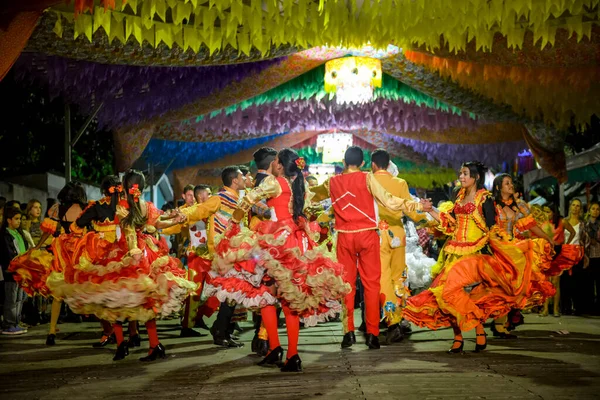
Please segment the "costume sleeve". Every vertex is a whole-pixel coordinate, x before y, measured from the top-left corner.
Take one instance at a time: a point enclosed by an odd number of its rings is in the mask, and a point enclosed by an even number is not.
[[[423,210],[422,205],[417,201],[403,199],[392,195],[384,189],[382,185],[378,182],[372,173],[368,173],[367,176],[367,185],[370,192],[378,202],[387,208],[393,211],[401,211],[405,213],[409,213]]]
[[[197,222],[207,218],[218,211],[221,205],[220,197],[215,195],[210,197],[207,201],[186,208],[180,209],[181,213],[188,218],[187,225],[193,224]]]
[[[311,191],[309,186],[307,182],[305,180],[305,195],[304,210],[305,210],[309,209],[312,205],[313,199],[316,195]]]
[[[159,218],[162,213],[162,211],[157,208],[152,202],[146,202],[147,211],[146,209],[147,217],[147,225],[152,226],[156,226],[156,224]]]
[[[71,226],[71,228],[76,228],[76,230],[80,230],[90,225],[92,221],[93,221],[98,219],[98,215],[96,206],[97,202],[91,202],[84,210],[80,216],[77,219]]]
[[[408,185],[405,180],[400,180],[400,185],[398,197],[407,200],[412,200],[412,196],[410,194]],[[417,212],[409,212],[405,213],[409,218],[415,222],[423,221],[427,219],[425,214]]]
[[[53,235],[60,229],[59,220],[59,204],[54,204],[48,211],[47,216],[42,222],[40,228],[44,232]]]
[[[446,235],[451,235],[455,231],[456,227],[456,221],[453,215],[453,211],[455,203],[450,201],[446,201],[438,207],[439,211],[439,216],[440,220],[438,226],[434,225],[437,231],[441,232]]]
[[[49,234],[54,235],[57,230],[58,228],[59,230],[59,221],[51,218],[46,217],[48,218],[44,218],[43,222],[41,224],[40,229],[44,232]]]
[[[319,202],[326,199],[330,196],[330,179],[327,179],[323,184],[316,186],[310,188],[310,192],[311,192],[313,196],[311,200],[314,202]]]
[[[496,225],[496,212],[493,200],[489,197],[488,196],[482,205],[483,216],[485,220],[487,227],[490,228],[495,225]]]
[[[168,236],[177,234],[181,233],[184,225],[182,224],[177,224],[170,227],[162,229],[161,232],[163,235],[167,235]]]
[[[262,200],[279,196],[282,192],[282,189],[277,179],[273,176],[267,176],[258,186],[248,191],[245,195],[240,206],[241,209],[246,212],[249,211],[252,206]]]

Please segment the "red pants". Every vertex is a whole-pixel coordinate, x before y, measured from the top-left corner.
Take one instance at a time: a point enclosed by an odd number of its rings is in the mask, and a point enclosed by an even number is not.
[[[344,299],[344,309],[346,314],[344,320],[344,333],[354,331],[354,305],[356,290],[357,269],[358,270],[364,290],[365,313],[367,334],[379,335],[380,306],[380,280],[381,274],[380,251],[380,239],[376,230],[354,233],[338,233],[337,246],[337,261],[344,265],[344,278],[351,286],[352,290]]]

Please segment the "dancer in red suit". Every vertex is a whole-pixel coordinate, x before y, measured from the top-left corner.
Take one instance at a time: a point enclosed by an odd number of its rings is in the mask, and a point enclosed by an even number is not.
[[[355,145],[347,149],[344,158],[345,172],[312,189],[315,194],[314,201],[319,201],[330,195],[335,218],[335,228],[338,233],[337,252],[338,261],[344,265],[345,270],[344,279],[351,285],[352,290],[345,298],[343,321],[344,333],[342,348],[351,347],[356,341],[354,331],[354,305],[357,270],[364,288],[367,335],[366,345],[371,349],[379,349],[380,289],[381,265],[380,260],[380,239],[378,233],[378,214],[375,201],[392,210],[406,212],[427,211],[431,210],[431,202],[423,199],[421,203],[392,196],[381,186],[371,173],[362,172],[360,168],[364,165],[363,150]]]

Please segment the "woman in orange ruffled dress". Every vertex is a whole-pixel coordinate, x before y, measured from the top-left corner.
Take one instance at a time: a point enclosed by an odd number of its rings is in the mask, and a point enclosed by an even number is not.
[[[584,224],[581,216],[582,204],[579,199],[573,199],[569,206],[569,213],[567,218],[561,220],[564,227],[564,244],[561,246],[559,255],[555,258],[551,264],[551,268],[547,271],[547,275],[552,276],[560,276],[563,271],[569,270],[574,266],[581,262],[584,257],[584,247],[581,240],[584,230]]]
[[[15,259],[11,262],[10,268],[14,275],[15,279],[27,294],[31,296],[38,294],[45,297],[52,295],[51,317],[48,336],[46,341],[46,345],[54,345],[56,336],[58,320],[62,303],[61,297],[51,292],[47,285],[47,279],[52,271],[61,272],[70,263],[77,239],[67,235],[70,231],[70,226],[81,213],[83,209],[87,204],[87,198],[83,186],[77,182],[70,182],[59,193],[57,197],[59,204],[55,204],[48,212],[48,216],[43,221],[40,227],[43,233],[36,247],[25,254]],[[49,251],[42,247],[49,237],[54,237]]]
[[[97,201],[90,202],[79,217],[70,226],[70,235],[64,235],[57,239],[57,246],[61,246],[63,240],[72,241],[77,237],[70,262],[66,264],[62,271],[57,271],[50,274],[48,285],[57,288],[61,295],[69,295],[69,291],[65,289],[65,285],[83,284],[89,281],[90,277],[86,272],[80,261],[86,260],[94,264],[99,260],[105,259],[110,252],[114,252],[119,235],[118,220],[116,216],[116,209],[122,194],[122,186],[118,176],[110,175],[104,178],[101,184],[104,197]],[[100,320],[103,330],[101,340],[93,344],[93,348],[99,348],[115,342],[112,325],[109,321]],[[129,325],[130,338],[128,347],[140,347],[140,339],[137,329],[137,324],[134,322]],[[82,313],[78,309],[71,307],[73,312]]]
[[[555,205],[546,205],[541,208],[542,214],[538,223],[547,235],[552,235],[556,250],[559,255],[561,247],[564,242],[566,229],[570,230],[570,235],[574,236],[575,233],[570,224],[565,224],[563,219],[558,212]],[[556,292],[553,298],[553,315],[560,318],[560,272],[554,271],[551,264],[550,268],[544,272],[550,282],[554,287]],[[549,314],[549,304],[551,300],[549,297],[545,302],[540,314],[543,318]]]
[[[68,270],[64,279],[49,279],[51,291],[64,297],[67,304],[78,313],[95,315],[99,318],[112,322],[118,348],[113,360],[120,360],[129,354],[129,343],[124,341],[122,323],[127,320],[145,322],[150,344],[149,354],[139,360],[150,361],[165,357],[165,349],[159,342],[156,327],[156,317],[172,315],[179,310],[184,299],[196,289],[196,285],[186,279],[186,273],[179,260],[168,255],[168,247],[164,239],[158,240],[155,235],[156,230],[171,226],[181,221],[180,216],[161,217],[161,212],[151,203],[141,198],[145,183],[144,175],[132,169],[124,177],[123,185],[126,196],[117,206],[117,215],[123,234],[118,242],[112,242],[105,237],[86,236],[82,242],[74,268]]]
[[[520,240],[530,236],[538,238],[532,240],[545,240],[553,245],[553,235],[547,235],[538,225],[527,203],[520,199],[515,198],[515,191],[512,177],[508,174],[500,174],[493,180],[493,195],[496,211],[498,228],[504,232],[510,240],[516,239]],[[532,264],[531,288],[527,295],[528,299],[527,308],[542,305],[546,298],[550,297],[556,292],[539,267],[548,268],[550,264],[545,263],[540,265]],[[509,314],[495,319],[492,331],[495,336],[505,339],[513,339],[517,337],[509,332]],[[510,313],[511,317],[519,311],[515,309]]]
[[[519,309],[525,307],[530,290],[533,264],[547,262],[546,254],[550,251],[550,245],[529,240],[512,242],[510,236],[496,226],[496,210],[489,192],[482,187],[485,168],[479,163],[471,162],[463,165],[459,177],[462,186],[455,202],[448,211],[430,214],[440,221],[440,229],[449,236],[440,256],[437,275],[430,288],[408,299],[403,317],[417,325],[435,329],[451,326],[454,331],[454,342],[448,353],[461,353],[464,345],[462,332],[476,328],[476,352],[486,348],[487,342],[483,324],[489,318],[505,315],[513,308]]]
[[[232,224],[216,247],[216,253],[213,268],[219,273],[205,289],[204,295],[215,295],[222,301],[232,301],[249,308],[260,308],[263,322],[268,333],[270,351],[258,365],[264,366],[279,365],[282,372],[298,372],[302,370],[297,348],[298,344],[300,319],[304,321],[305,326],[311,326],[342,311],[338,300],[349,292],[351,288],[342,279],[343,265],[334,262],[326,256],[324,250],[318,249],[312,235],[318,236],[319,231],[318,224],[310,227],[303,210],[311,203],[302,173],[304,162],[292,149],[284,149],[279,152],[275,162],[274,175],[264,179],[259,186],[247,192],[239,209],[233,215]],[[263,221],[252,231],[240,228],[238,223],[251,206],[264,198],[271,209],[271,221]],[[286,362],[282,365],[283,350],[280,345],[278,332],[276,306],[277,302],[281,303],[286,320],[288,343]]]

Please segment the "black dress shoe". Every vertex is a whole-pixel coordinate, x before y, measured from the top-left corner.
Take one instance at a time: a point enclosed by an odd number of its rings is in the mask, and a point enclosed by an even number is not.
[[[137,335],[130,336],[128,342],[128,346],[129,348],[140,347],[141,345],[141,339],[139,334],[135,334]]]
[[[154,361],[158,358],[162,358],[162,359],[166,358],[166,353],[165,349],[163,345],[159,343],[155,348],[152,348],[150,354],[149,354],[145,357],[140,358],[139,360],[143,362],[149,362]]]
[[[56,335],[54,334],[50,334],[47,336],[46,345],[49,346],[53,346],[55,345],[55,341]]]
[[[190,328],[182,328],[180,333],[180,337],[184,338],[191,337],[202,337],[207,335],[205,334],[203,334],[194,330]]]
[[[93,344],[93,348],[102,348],[108,345],[109,344],[114,343],[114,334],[108,336],[104,335],[103,335],[99,342],[97,342]]]
[[[113,356],[113,361],[118,361],[123,359],[127,356],[129,355],[129,350],[127,342],[123,341],[118,347],[114,357]]]
[[[243,343],[237,342],[234,339],[230,338],[214,337],[212,342],[216,345],[229,348],[237,348],[242,347],[245,345]]]
[[[281,368],[281,372],[302,372],[301,360],[297,354],[288,359],[287,359],[285,363]]]
[[[259,366],[263,366],[267,367],[276,365],[277,366],[281,367],[283,365],[282,360],[283,354],[283,350],[280,345],[274,349],[270,351],[266,357],[258,363],[256,364]]]
[[[259,339],[258,341],[256,354],[257,353],[260,356],[265,356],[268,354],[269,350],[269,344],[268,340]]]
[[[453,344],[454,343],[460,343],[460,346],[455,348],[455,347],[450,348],[447,352],[449,354],[459,354],[463,353],[464,341],[462,340],[454,340]]]
[[[352,345],[356,343],[356,338],[354,332],[347,332],[344,336],[341,344],[341,348],[348,348],[352,346]]]
[[[474,351],[475,352],[477,353],[486,349],[487,345],[487,338],[486,339],[485,343],[481,345],[477,343]],[[487,336],[488,335],[485,333],[481,334],[476,334],[477,338],[478,337],[484,336],[482,337],[488,337]]]
[[[370,349],[380,349],[379,337],[373,334],[367,334],[366,343],[366,344],[369,348]]]
[[[390,345],[394,343],[402,341],[404,336],[400,327],[399,324],[395,324],[388,327],[386,335],[386,341],[385,341],[387,345]]]

